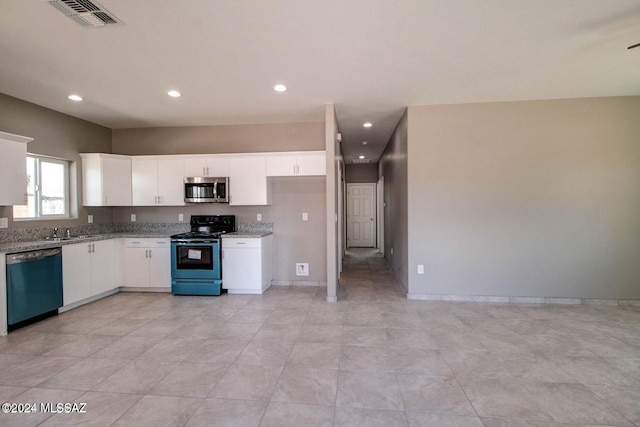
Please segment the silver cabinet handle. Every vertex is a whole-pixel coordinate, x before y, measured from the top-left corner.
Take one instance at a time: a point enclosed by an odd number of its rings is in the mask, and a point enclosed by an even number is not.
[[[88,253],[91,253],[91,244],[88,244]]]
[[[152,250],[147,251],[149,252],[149,258],[152,258]]]

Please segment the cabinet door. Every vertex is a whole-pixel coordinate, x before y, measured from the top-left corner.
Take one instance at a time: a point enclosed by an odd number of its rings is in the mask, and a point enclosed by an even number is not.
[[[207,161],[205,157],[199,157],[195,158],[186,158],[184,161],[184,177],[195,177],[206,176]]]
[[[157,161],[158,181],[158,204],[171,206],[184,205],[184,161],[181,159],[160,159]]]
[[[266,162],[264,157],[237,157],[229,159],[229,176],[230,180],[229,185],[230,205],[265,205],[269,204],[269,199],[266,172]]]
[[[318,153],[302,154],[298,155],[297,160],[297,175],[304,176],[322,175],[326,175],[326,155],[323,151],[322,153]]]
[[[158,177],[157,160],[138,159],[132,158],[132,204],[135,206],[152,206],[157,204],[158,188]]]
[[[135,287],[149,287],[149,262],[148,253],[149,249],[145,247],[138,247],[134,248],[128,247],[125,250],[125,255],[124,286]]]
[[[171,270],[170,247],[155,247],[149,249],[150,253],[149,264],[149,287],[162,287],[171,288]]]
[[[26,203],[27,176],[26,171],[26,164],[27,144],[22,142],[18,142],[2,139],[2,135],[0,135],[0,165],[0,197],[0,206],[4,206],[21,205]]]
[[[214,157],[206,157],[206,168],[207,176],[216,177],[229,177],[229,157],[212,156]]]
[[[103,183],[102,162],[101,155],[97,153],[85,153],[80,154],[82,159],[82,174],[83,180],[82,184],[83,190],[83,199],[82,197],[83,206],[105,206],[105,197],[103,189]],[[130,182],[130,172],[128,178]]]
[[[103,202],[105,206],[132,206],[132,174],[131,159],[124,157],[102,157],[102,179],[104,194],[104,198]]]
[[[222,276],[223,282],[222,286],[231,293],[237,293],[262,294],[262,266],[261,243],[260,239],[242,239],[230,238],[228,239],[223,239],[223,272]]]
[[[266,157],[266,176],[294,176],[296,173],[296,155],[270,155]]]
[[[62,247],[63,277],[63,304],[68,305],[92,296],[91,283],[91,265],[90,261],[91,255],[90,251],[92,247],[87,243],[78,243],[80,244],[66,245]]]
[[[115,240],[105,240],[92,243],[91,264],[91,282],[92,296],[97,295],[115,288],[115,270],[114,266],[115,260]]]

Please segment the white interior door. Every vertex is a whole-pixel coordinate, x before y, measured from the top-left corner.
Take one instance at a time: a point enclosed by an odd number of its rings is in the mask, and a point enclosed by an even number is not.
[[[375,247],[376,241],[376,216],[375,193],[376,184],[347,184],[347,241],[348,247]]]

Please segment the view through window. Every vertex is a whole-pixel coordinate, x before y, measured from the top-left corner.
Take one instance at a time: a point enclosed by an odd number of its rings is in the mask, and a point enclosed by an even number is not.
[[[67,218],[69,213],[68,202],[69,197],[68,176],[69,162],[65,160],[38,156],[28,154],[26,164],[27,173],[26,194],[26,205],[14,206],[14,219],[30,219],[39,218],[44,219]]]

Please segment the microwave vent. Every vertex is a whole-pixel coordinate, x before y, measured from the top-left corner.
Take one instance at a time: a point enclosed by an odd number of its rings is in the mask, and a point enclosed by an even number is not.
[[[101,5],[92,0],[44,0],[71,19],[86,28],[92,28],[103,27],[109,25],[122,25],[123,22]]]

